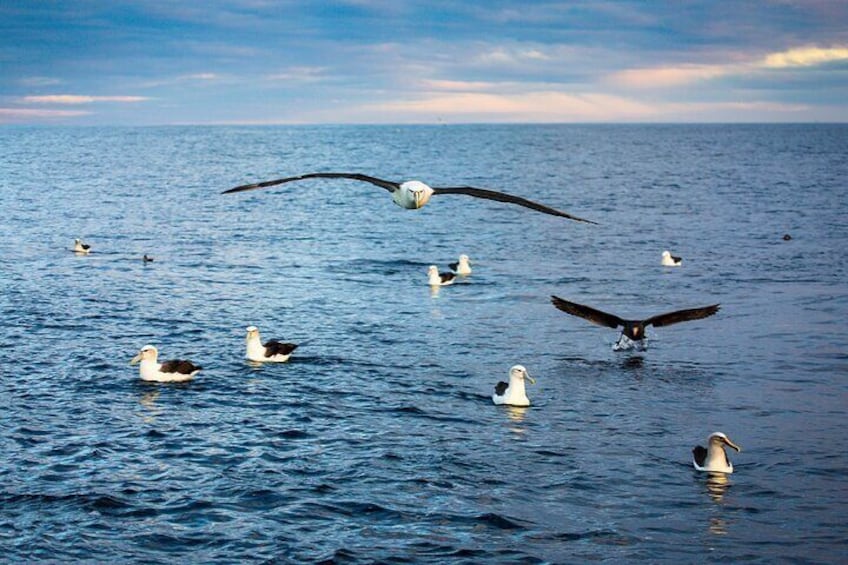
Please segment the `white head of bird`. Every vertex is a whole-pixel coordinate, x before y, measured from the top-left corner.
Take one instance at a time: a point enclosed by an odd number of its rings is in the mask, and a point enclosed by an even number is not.
[[[431,265],[428,269],[428,280],[430,285],[440,286],[442,283],[439,271],[437,266]]]
[[[251,325],[246,328],[247,335],[246,333],[247,358],[260,360],[265,358],[265,349],[261,342],[259,330],[256,326]]]
[[[510,382],[510,386],[519,385],[523,388],[525,379],[530,381],[531,384],[535,384],[535,380],[530,375],[525,367],[521,365],[516,365],[511,368],[509,374]]]
[[[434,192],[432,188],[421,181],[413,180],[402,183],[398,189],[393,192],[393,201],[399,206],[408,209],[417,209],[423,207],[430,199]]]
[[[150,362],[157,363],[158,351],[153,345],[144,345],[135,357],[130,361],[130,365],[134,365],[140,362],[147,365]]]

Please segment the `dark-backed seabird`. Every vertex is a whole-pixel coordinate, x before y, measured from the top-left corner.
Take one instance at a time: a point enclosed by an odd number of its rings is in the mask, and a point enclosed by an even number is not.
[[[673,256],[668,250],[662,252],[662,256],[661,263],[662,266],[680,266],[682,263],[682,257],[677,256]]]
[[[154,260],[154,258],[149,256],[146,254],[144,254],[142,259],[144,263],[153,262]]]
[[[87,254],[91,252],[91,247],[89,244],[85,244],[80,238],[76,238],[74,244],[73,251],[80,254]]]
[[[471,274],[472,270],[470,266],[469,256],[462,254],[459,258],[458,262],[450,263],[449,267],[460,276],[467,276]]]
[[[635,344],[644,349],[645,328],[649,325],[657,327],[666,326],[681,322],[706,318],[716,313],[720,309],[720,304],[665,313],[642,320],[626,320],[612,314],[606,313],[591,307],[567,301],[556,296],[551,296],[551,301],[555,307],[569,314],[583,318],[597,325],[613,328],[623,327],[622,334],[613,349],[628,349]]]
[[[729,474],[733,472],[733,466],[726,453],[724,447],[725,445],[741,453],[741,447],[732,442],[724,433],[718,432],[714,432],[708,438],[706,448],[699,445],[692,449],[694,468],[699,471],[725,473]]]
[[[367,182],[382,188],[390,192],[395,203],[402,208],[411,209],[417,209],[422,207],[430,200],[431,196],[441,194],[461,194],[518,205],[544,213],[586,223],[597,224],[592,221],[583,219],[541,204],[519,197],[492,190],[467,186],[453,187],[431,187],[421,181],[413,180],[400,183],[357,173],[345,173],[319,172],[250,184],[243,185],[224,191],[223,194],[232,193],[268,187],[291,182],[315,178],[323,178],[336,179],[341,178]]]
[[[251,361],[258,362],[283,362],[288,361],[292,353],[298,346],[297,344],[280,342],[276,340],[270,340],[262,345],[258,328],[254,326],[248,326],[246,329],[247,333],[246,338],[246,358]]]
[[[520,365],[514,365],[509,372],[509,383],[501,381],[497,383],[492,399],[495,405],[529,406],[530,402],[526,394],[525,387],[525,379],[530,381],[531,384],[535,384],[535,380],[531,377],[524,366]]]
[[[792,236],[791,235],[787,233],[788,234],[784,234],[782,238],[784,241],[788,241],[792,240]]]
[[[440,273],[436,265],[431,265],[428,269],[428,284],[431,286],[446,286],[454,283],[456,275],[452,273],[446,272]]]
[[[133,365],[140,362],[139,370],[141,379],[145,381],[158,382],[182,382],[190,380],[201,370],[201,367],[195,365],[191,362],[186,360],[169,360],[162,363],[158,363],[158,351],[153,345],[145,345],[139,352],[129,363]]]

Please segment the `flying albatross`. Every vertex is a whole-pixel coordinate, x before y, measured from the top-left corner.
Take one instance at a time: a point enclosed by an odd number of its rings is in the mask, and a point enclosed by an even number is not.
[[[531,377],[524,366],[520,365],[514,365],[509,372],[509,382],[498,382],[495,387],[495,391],[492,397],[494,405],[529,406],[530,402],[526,394],[525,387],[525,379],[530,381],[531,384],[535,384],[535,380]]]
[[[666,326],[681,322],[705,318],[714,315],[721,306],[718,304],[697,308],[674,311],[639,320],[626,320],[612,314],[606,313],[591,307],[564,300],[556,296],[551,296],[551,301],[555,307],[569,314],[583,318],[597,325],[613,328],[622,327],[621,337],[613,348],[617,350],[630,348],[634,344],[644,349],[645,328],[650,325],[657,327]]]
[[[293,352],[298,346],[297,344],[280,342],[272,339],[263,344],[261,341],[259,330],[256,326],[248,326],[246,329],[247,333],[246,338],[246,358],[251,361],[258,362],[284,362],[288,360]]]
[[[707,444],[707,449],[699,445],[693,448],[693,465],[696,470],[700,471],[725,473],[729,474],[733,472],[733,466],[726,453],[724,447],[725,445],[741,453],[741,448],[730,440],[723,432],[714,432],[708,437]]]
[[[402,208],[411,209],[417,209],[423,207],[433,195],[444,194],[461,194],[518,205],[544,213],[586,223],[596,224],[596,222],[580,218],[544,205],[519,197],[492,190],[467,186],[453,187],[431,187],[421,181],[413,180],[400,183],[357,173],[345,173],[319,172],[243,185],[226,190],[223,194],[239,192],[263,188],[291,182],[315,178],[324,178],[335,179],[340,178],[367,182],[382,188],[390,192],[395,203]]]
[[[201,370],[201,367],[195,365],[191,362],[186,360],[171,360],[160,363],[158,361],[158,350],[153,345],[145,345],[139,352],[130,362],[131,366],[140,362],[139,370],[141,379],[145,381],[156,382],[182,382],[190,380]]]

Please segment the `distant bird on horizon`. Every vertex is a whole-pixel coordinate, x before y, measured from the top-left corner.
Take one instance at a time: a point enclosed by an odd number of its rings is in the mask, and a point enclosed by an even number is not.
[[[626,320],[614,315],[590,307],[565,300],[556,296],[551,296],[551,302],[558,309],[569,314],[583,318],[597,325],[613,328],[623,327],[621,335],[614,347],[615,350],[628,349],[635,345],[641,349],[645,349],[645,328],[650,325],[657,327],[666,326],[686,321],[697,320],[711,316],[719,310],[720,305],[718,304],[697,308],[674,311],[640,320]]]
[[[284,362],[288,361],[291,355],[298,346],[297,344],[280,342],[272,339],[262,344],[259,331],[256,326],[248,326],[246,329],[247,333],[246,338],[246,358],[251,361],[258,362]]]
[[[74,246],[73,251],[80,254],[89,254],[91,250],[91,246],[83,242],[80,238],[76,238],[74,242]]]
[[[440,273],[436,265],[431,265],[428,269],[428,284],[432,286],[446,286],[454,283],[456,275],[452,273],[444,272]]]
[[[319,172],[243,185],[226,190],[221,194],[226,194],[264,188],[281,184],[315,178],[334,179],[347,179],[365,182],[378,186],[390,192],[395,203],[399,206],[406,209],[418,209],[427,204],[433,195],[446,194],[462,194],[479,198],[514,204],[535,210],[547,214],[561,217],[585,223],[596,224],[596,222],[580,218],[524,198],[496,191],[468,186],[454,187],[431,187],[420,181],[412,180],[401,183],[357,173],[347,173]]]
[[[186,360],[169,360],[162,363],[158,362],[158,349],[151,345],[145,345],[130,362],[131,366],[140,363],[139,369],[140,377],[143,381],[154,382],[184,382],[192,379],[202,368]]]
[[[662,266],[680,266],[682,263],[682,257],[677,256],[673,256],[668,250],[662,252],[662,256],[661,263]]]
[[[472,270],[470,266],[470,261],[468,255],[460,254],[458,262],[450,263],[449,267],[460,276],[467,276],[471,274]]]
[[[531,384],[535,384],[535,380],[531,377],[524,366],[520,365],[514,365],[509,372],[509,383],[501,381],[496,384],[494,393],[492,397],[493,403],[497,405],[526,406],[530,406],[530,401],[526,394],[525,385],[525,380],[529,380]]]
[[[693,459],[693,465],[696,470],[706,472],[717,472],[729,474],[733,472],[733,466],[723,446],[727,446],[741,453],[741,448],[730,440],[723,432],[714,432],[708,437],[706,449],[702,446],[698,445],[692,449]]]

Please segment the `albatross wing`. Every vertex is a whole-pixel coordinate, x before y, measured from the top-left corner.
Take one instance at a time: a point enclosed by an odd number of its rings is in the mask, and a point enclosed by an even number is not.
[[[720,304],[716,304],[708,306],[697,308],[681,310],[662,314],[648,318],[644,323],[646,326],[651,324],[657,327],[670,325],[681,322],[705,318],[711,316],[717,312],[720,308]]]
[[[567,301],[552,294],[551,299],[552,304],[560,310],[569,314],[583,318],[597,325],[606,327],[615,328],[625,325],[623,320],[615,315],[604,312],[591,307]]]
[[[462,187],[433,187],[434,194],[463,194],[480,198],[515,204],[544,213],[556,216],[563,217],[573,220],[598,225],[594,221],[583,219],[547,206],[524,198],[496,191],[466,186]]]
[[[291,182],[315,178],[330,178],[332,179],[341,178],[361,181],[370,183],[385,189],[390,192],[393,192],[399,188],[400,184],[395,182],[377,178],[357,173],[338,173],[328,172],[326,173],[310,173],[297,176],[283,178],[238,186],[222,192],[222,194],[226,194],[268,187]]]

